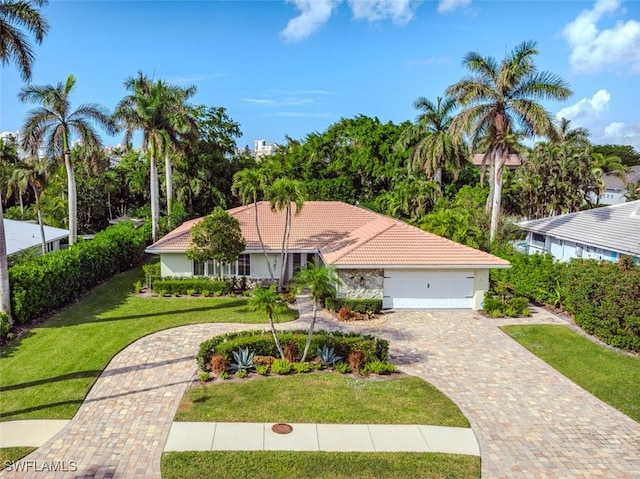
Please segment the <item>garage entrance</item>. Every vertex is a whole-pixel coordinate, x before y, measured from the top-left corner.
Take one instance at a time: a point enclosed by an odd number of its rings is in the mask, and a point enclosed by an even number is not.
[[[472,303],[474,280],[473,271],[404,270],[384,269],[384,289],[383,308],[388,309],[418,309],[441,308],[472,308]]]

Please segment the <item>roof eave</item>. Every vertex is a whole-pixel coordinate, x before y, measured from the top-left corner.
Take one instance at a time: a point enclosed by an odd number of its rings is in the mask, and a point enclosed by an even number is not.
[[[463,270],[476,269],[503,269],[510,268],[512,264],[506,263],[508,264],[433,264],[429,265],[419,264],[408,265],[404,264],[333,264],[338,269],[431,269],[435,270],[450,269],[459,269]]]

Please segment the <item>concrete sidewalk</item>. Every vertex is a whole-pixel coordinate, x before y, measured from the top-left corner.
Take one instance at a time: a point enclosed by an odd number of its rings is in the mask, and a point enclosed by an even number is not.
[[[322,451],[341,452],[438,452],[480,456],[477,440],[471,429],[463,428],[421,425],[312,424],[291,424],[293,431],[288,434],[277,434],[272,431],[272,423],[230,423],[174,422],[171,427],[164,451],[246,450]],[[68,421],[62,420],[23,420],[0,423],[0,447],[27,446],[39,447],[65,427]]]

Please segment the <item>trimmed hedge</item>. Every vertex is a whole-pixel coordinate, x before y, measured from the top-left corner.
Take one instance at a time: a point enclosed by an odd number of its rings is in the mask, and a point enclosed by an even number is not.
[[[197,357],[198,366],[204,371],[209,370],[209,364],[214,354],[223,354],[229,361],[232,357],[231,352],[246,347],[259,356],[270,356],[279,357],[271,331],[245,331],[217,336],[201,343]],[[320,330],[314,332],[310,349],[311,357],[315,356],[316,351],[324,345],[334,348],[335,353],[342,357],[345,362],[352,351],[359,350],[365,354],[365,361],[380,360],[385,362],[388,358],[388,341],[369,335],[354,333],[332,332]],[[304,330],[278,332],[278,336],[283,348],[292,343],[296,343],[300,352],[304,350],[308,332]]]
[[[228,294],[230,290],[230,286],[228,282],[219,280],[215,280],[204,278],[182,278],[178,279],[158,279],[153,282],[153,291],[157,293],[164,290],[167,294],[180,294],[187,295],[189,290],[195,291],[196,294],[201,294],[203,290],[212,293]]]
[[[348,307],[353,311],[360,313],[381,313],[383,303],[381,299],[359,299],[337,298],[325,298],[324,303],[325,307],[334,311],[338,311],[343,305]]]
[[[13,316],[17,323],[26,323],[34,320],[41,316],[74,300],[92,287],[118,273],[129,269],[143,260],[145,247],[150,240],[150,229],[145,227],[135,229],[132,223],[122,223],[110,227],[99,233],[91,240],[81,240],[72,247],[36,257],[11,267],[9,273]]]
[[[491,277],[493,282],[499,281],[505,284],[514,295],[524,296],[535,302],[563,309],[572,314],[576,323],[586,332],[596,336],[607,344],[624,349],[640,351],[640,266],[634,265],[628,259],[622,258],[619,263],[582,259],[574,259],[567,263],[554,262],[551,255],[529,255],[507,250],[493,252],[510,261],[512,265],[510,269],[492,270]]]

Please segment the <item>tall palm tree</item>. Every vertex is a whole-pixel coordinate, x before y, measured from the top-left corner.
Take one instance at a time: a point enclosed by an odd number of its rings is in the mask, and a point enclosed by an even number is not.
[[[243,204],[253,203],[255,216],[255,226],[268,269],[269,275],[272,282],[275,279],[270,262],[267,254],[265,245],[259,228],[258,209],[257,204],[259,195],[264,193],[265,176],[259,169],[245,169],[236,173],[233,178],[232,189],[233,193],[240,198]]]
[[[251,311],[257,311],[265,313],[269,322],[273,338],[277,349],[282,359],[284,360],[285,356],[276,331],[274,323],[274,319],[277,315],[279,308],[283,306],[285,301],[282,295],[276,292],[276,285],[272,284],[269,288],[258,287],[253,290],[251,296],[248,301],[248,306]]]
[[[538,102],[546,99],[561,100],[567,99],[571,94],[569,87],[559,76],[548,72],[538,72],[533,57],[539,53],[534,42],[528,41],[520,44],[507,55],[500,64],[492,57],[483,57],[475,52],[466,53],[463,64],[469,71],[469,75],[447,89],[447,94],[457,100],[462,108],[451,124],[451,131],[455,134],[469,133],[473,142],[493,129],[495,137],[489,149],[493,153],[494,175],[493,179],[494,187],[490,232],[491,241],[495,240],[501,205],[501,195],[503,171],[509,152],[504,141],[507,134],[520,129],[526,134],[554,138],[556,134],[552,117]]]
[[[15,62],[23,79],[28,82],[31,78],[33,61],[35,56],[31,45],[21,27],[33,35],[37,43],[41,43],[49,28],[49,24],[38,9],[47,5],[48,0],[21,0],[17,1],[4,0],[0,1],[0,57],[4,66],[11,61]]]
[[[154,82],[141,72],[135,77],[127,78],[124,83],[125,89],[131,93],[118,103],[114,115],[116,122],[125,129],[125,143],[129,146],[133,133],[137,130],[141,130],[143,135],[142,149],[149,152],[150,164],[150,187],[153,242],[157,241],[159,212],[159,188],[157,164],[157,158],[163,152],[168,153],[170,145],[178,145],[181,136],[192,132],[193,124],[189,117],[189,111],[184,102],[195,93],[195,87],[186,89],[171,85],[160,80]],[[167,154],[165,158],[169,166],[167,181],[167,196],[172,195],[172,184],[170,160]]]
[[[62,156],[66,168],[69,210],[68,228],[69,232],[69,244],[74,245],[77,237],[77,199],[76,186],[70,148],[72,135],[77,135],[84,146],[96,149],[102,147],[100,138],[93,125],[101,127],[111,134],[117,131],[108,111],[103,107],[94,103],[80,105],[76,110],[72,111],[69,97],[76,83],[75,77],[71,74],[63,84],[38,86],[28,85],[19,92],[20,101],[41,105],[28,112],[23,129],[22,148],[37,157],[40,147],[45,147],[47,154],[50,158],[58,158]]]
[[[310,292],[313,304],[313,314],[301,362],[304,362],[308,353],[312,339],[317,315],[317,306],[320,301],[327,297],[336,297],[338,286],[341,282],[339,278],[335,267],[326,265],[322,266],[313,262],[295,275],[293,281],[298,291],[308,288]]]
[[[455,176],[465,160],[465,148],[461,135],[455,136],[448,131],[454,117],[453,114],[458,105],[454,98],[437,97],[436,104],[424,97],[420,97],[414,103],[414,107],[422,112],[417,117],[416,123],[409,126],[404,130],[398,142],[398,146],[405,148],[411,148],[410,165],[410,170],[415,171],[424,170],[427,176],[437,182],[440,192],[442,189],[442,170],[449,167]]]
[[[274,181],[267,191],[267,199],[270,203],[272,211],[285,211],[285,222],[282,245],[281,262],[281,268],[279,284],[280,290],[284,289],[288,260],[288,250],[293,211],[293,207],[295,207],[295,214],[298,215],[303,208],[306,197],[303,182],[286,178],[279,178]]]
[[[34,195],[35,201],[35,205],[41,238],[42,253],[46,255],[46,240],[41,209],[41,198],[48,181],[48,162],[43,159],[31,159],[33,160],[22,161],[14,165],[11,172],[11,176],[8,184],[10,192],[14,186],[20,194],[24,194],[27,190],[31,189]]]

